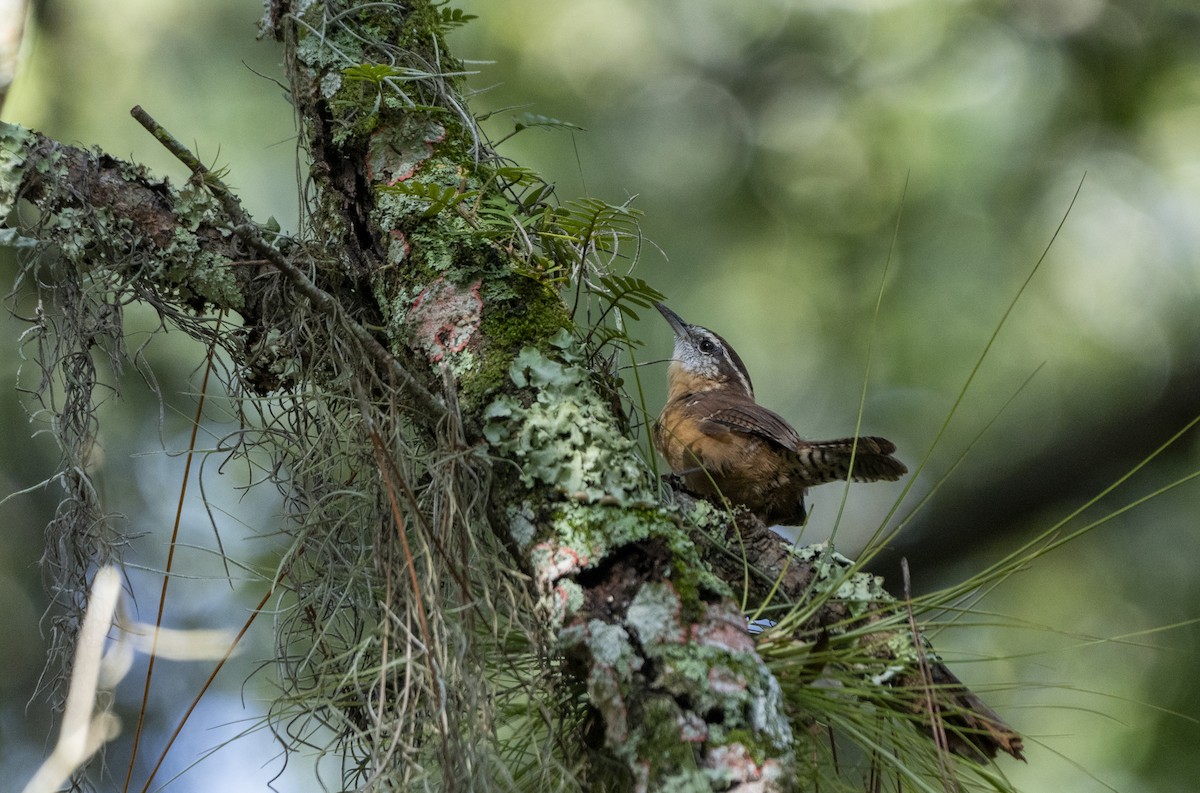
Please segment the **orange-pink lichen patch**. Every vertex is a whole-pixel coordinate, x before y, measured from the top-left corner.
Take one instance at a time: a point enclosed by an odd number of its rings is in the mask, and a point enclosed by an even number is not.
[[[440,362],[450,353],[461,352],[467,345],[478,328],[481,318],[482,300],[480,296],[480,281],[476,281],[464,288],[459,287],[441,276],[419,294],[413,302],[408,320],[416,325],[415,340],[425,349],[430,361]]]
[[[535,569],[540,571],[539,580],[545,585],[551,584],[564,577],[578,573],[587,566],[589,562],[586,554],[581,553],[570,547],[557,545],[551,542],[544,542],[531,549],[530,558],[534,562]]]
[[[754,641],[746,629],[745,617],[735,609],[723,605],[709,604],[706,608],[706,618],[691,627],[691,640],[700,645],[725,650],[736,653],[751,653],[755,651]]]

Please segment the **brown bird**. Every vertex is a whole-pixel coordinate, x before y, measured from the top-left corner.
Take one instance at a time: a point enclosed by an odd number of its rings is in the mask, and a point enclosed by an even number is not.
[[[891,455],[895,444],[880,437],[864,437],[854,438],[820,441],[805,441],[780,415],[756,403],[750,377],[740,357],[721,336],[701,326],[687,324],[664,304],[655,304],[675,333],[675,346],[668,372],[668,398],[654,431],[654,444],[691,493],[743,505],[767,524],[801,525],[806,517],[804,497],[808,487],[829,482],[843,481],[852,473],[853,482],[893,481],[908,472],[906,466]]]

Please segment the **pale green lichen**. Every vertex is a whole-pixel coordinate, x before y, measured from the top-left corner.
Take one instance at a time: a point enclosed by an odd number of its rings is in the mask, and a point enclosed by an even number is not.
[[[325,67],[342,65],[345,59],[336,52],[325,37],[314,35],[302,35],[296,47],[297,59],[315,69]],[[339,40],[336,44],[346,44],[344,40]],[[353,59],[353,54],[348,55]]]
[[[646,652],[661,666],[657,684],[679,696],[687,697],[694,711],[701,714],[717,709],[725,715],[720,725],[710,725],[710,741],[722,743],[729,739],[729,730],[746,730],[767,742],[777,750],[791,744],[793,740],[791,726],[784,714],[782,689],[754,651],[739,652],[724,648],[690,644],[664,644]]]
[[[322,78],[320,84],[320,89],[322,97],[329,99],[342,87],[342,74],[336,71],[328,71]]]
[[[733,786],[746,787],[745,782],[752,783],[753,789],[767,791],[798,788],[797,780],[784,764],[777,759],[762,756],[753,741],[732,740],[726,744],[712,749],[709,753],[709,768],[705,770],[709,780],[709,790],[725,790]]]
[[[665,779],[656,789],[662,793],[710,793],[714,788],[713,782],[718,780],[712,779],[714,772],[698,768],[686,768]],[[722,789],[726,786],[717,789]]]
[[[588,371],[582,366],[572,338],[565,330],[550,341],[560,352],[553,358],[530,346],[522,349],[510,366],[509,377],[514,386],[534,389],[534,400],[528,404],[512,394],[501,395],[485,408],[483,433],[486,439],[502,453],[521,462],[520,479],[525,486],[546,485],[572,496],[580,494],[589,501],[609,497],[619,504],[648,500],[649,491],[644,468],[637,463],[635,443],[615,431],[612,414],[590,385]]]
[[[27,160],[27,150],[36,138],[32,132],[18,125],[0,123],[0,219],[5,218],[12,212],[22,179],[21,170]]]
[[[174,194],[172,204],[178,222],[170,242],[162,248],[151,247],[130,218],[118,216],[111,206],[86,207],[63,206],[44,214],[39,222],[39,237],[45,241],[52,241],[66,260],[86,268],[105,266],[174,287],[180,300],[192,306],[204,303],[236,309],[242,307],[243,299],[228,258],[202,249],[194,232],[203,226],[217,227],[221,216],[220,207],[208,190],[190,185]],[[0,217],[10,211],[21,180],[21,170],[26,164],[26,151],[36,135],[17,126],[2,124],[0,128]],[[55,173],[63,159],[62,150],[55,148],[38,159],[36,166],[46,185],[65,185],[65,176]],[[140,166],[123,163],[118,166],[119,175],[131,183],[146,182],[149,178]]]
[[[616,548],[644,540],[654,535],[660,536],[675,529],[663,516],[652,509],[613,509],[611,504],[567,502],[557,506],[553,518],[553,532],[565,546],[576,550],[582,557],[590,560],[600,558]]]
[[[825,545],[816,545],[795,549],[794,554],[814,570],[814,592],[818,594],[837,584],[829,599],[845,605],[853,618],[864,618],[879,610],[881,604],[888,606],[888,613],[894,614],[898,605],[894,597],[885,590],[882,577],[860,572],[848,572],[854,568],[854,562]],[[859,638],[867,655],[873,661],[848,664],[875,685],[891,684],[917,666],[923,657],[931,663],[941,660],[923,636],[916,637],[907,625],[883,629]],[[830,635],[842,635],[853,626],[847,624],[829,628]],[[922,643],[919,649],[916,643],[917,639]]]
[[[640,641],[655,644],[667,642],[682,642],[686,636],[680,621],[680,597],[667,582],[650,582],[641,588],[627,609],[626,622],[636,630]]]
[[[707,779],[705,771],[697,766],[693,747],[679,740],[679,718],[682,710],[672,697],[656,696],[639,703],[640,715],[636,729],[637,763],[648,765],[651,779],[662,780],[655,785],[654,790],[693,791],[710,791],[714,788]]]
[[[909,630],[898,630],[892,632],[882,644],[889,662],[882,670],[872,673],[869,678],[876,685],[890,684],[899,676],[919,666],[922,660],[929,664],[938,663],[941,659],[927,639],[922,634],[917,637],[921,643],[920,651],[914,640],[913,633]]]
[[[451,247],[445,235],[430,234],[417,232],[409,237],[414,251],[418,252],[424,266],[434,273],[445,273],[460,264],[462,260]],[[447,234],[455,233],[454,226],[458,224],[452,222],[450,229],[446,230]]]
[[[509,507],[508,514],[508,535],[516,544],[519,550],[523,551],[527,549],[534,539],[537,528],[535,523],[536,517],[529,502],[525,501],[517,507]]]
[[[42,225],[42,236],[53,238],[63,256],[72,261],[79,260],[95,242],[96,237],[91,224],[86,222],[91,215],[82,210],[71,207],[65,207],[44,219]]]
[[[588,622],[589,643],[592,657],[596,664],[613,670],[621,680],[628,680],[634,672],[641,668],[642,660],[632,649],[629,634],[623,626],[594,619]]]
[[[749,714],[750,722],[757,734],[763,734],[780,746],[791,743],[793,739],[792,726],[787,716],[782,688],[776,677],[759,661],[760,666],[759,685],[749,703]]]
[[[460,351],[446,353],[439,363],[448,368],[450,374],[457,379],[476,369],[478,365],[478,357],[469,348]]]
[[[388,229],[395,229],[402,225],[405,220],[413,216],[418,216],[425,211],[428,203],[419,198],[398,190],[382,188],[376,191],[376,213],[382,226]]]
[[[670,675],[672,682],[688,686],[672,693],[687,700],[690,714],[706,714],[717,710],[723,715],[720,720],[703,722],[703,735],[711,763],[707,769],[689,768],[692,756],[675,754],[685,745],[679,741],[681,730],[693,729],[674,697],[653,698],[645,707],[640,721],[639,754],[657,768],[672,767],[679,769],[666,781],[664,789],[681,790],[701,790],[724,789],[752,766],[757,766],[763,761],[752,759],[773,757],[787,751],[793,742],[791,726],[783,714],[782,694],[777,683],[759,664],[747,674],[743,665],[735,658],[732,666],[723,666],[719,657],[713,656],[687,663],[688,669],[696,672],[690,679],[678,675],[674,659],[656,659],[667,668],[658,676],[661,683]],[[780,770],[778,763],[771,761],[776,771]]]
[[[626,614],[626,623],[637,638],[646,656],[654,661],[657,671],[656,685],[687,701],[692,712],[704,714],[717,709],[724,715],[719,724],[709,724],[709,740],[718,744],[726,742],[730,730],[744,730],[759,736],[778,750],[792,743],[791,727],[783,714],[783,696],[779,685],[754,650],[754,645],[744,633],[740,614],[733,608],[709,606],[702,626],[694,627],[690,636],[682,617],[683,601],[669,582],[646,584],[635,597]]]
[[[604,720],[609,741],[621,746],[628,738],[628,704],[625,699],[625,694],[635,673],[642,668],[643,660],[634,650],[628,632],[621,626],[594,619],[585,624],[578,624],[565,628],[559,636],[564,646],[586,646],[588,655],[595,661],[589,671],[587,682],[589,700],[600,712]]]
[[[892,597],[886,590],[881,577],[861,572],[849,572],[854,566],[854,562],[824,543],[796,548],[793,552],[797,559],[806,564],[814,571],[814,585],[819,593],[823,585],[827,588],[836,585],[830,597],[847,605],[853,617],[862,617],[869,613],[876,603],[893,601]]]
[[[270,328],[247,350],[246,363],[253,368],[270,374],[282,382],[294,382],[301,374],[301,364],[293,352],[289,337],[279,328]]]
[[[709,528],[720,525],[724,525],[728,517],[727,511],[718,509],[712,502],[702,499],[697,499],[687,514],[688,524],[701,528]]]
[[[563,607],[566,613],[575,613],[584,606],[584,591],[581,585],[574,580],[569,578],[564,578],[559,580],[557,588],[564,598]]]
[[[191,304],[198,298],[216,306],[238,309],[242,307],[244,298],[233,272],[232,261],[226,257],[201,249],[195,234],[181,229],[176,229],[173,234],[172,241],[159,258],[156,268],[159,281],[173,284],[181,301]]]

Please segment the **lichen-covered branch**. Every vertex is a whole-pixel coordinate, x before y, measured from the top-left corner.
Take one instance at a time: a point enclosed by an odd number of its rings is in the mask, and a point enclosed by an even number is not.
[[[502,195],[504,183],[458,99],[460,65],[447,56],[440,32],[448,17],[433,4],[366,4],[337,12],[314,2],[295,15],[276,3],[268,16],[274,33],[287,45],[290,78],[319,192],[315,211],[327,250],[339,250],[347,275],[367,288],[395,351],[442,373],[460,408],[467,442],[486,441],[494,457],[489,520],[532,580],[551,654],[563,654],[586,686],[590,708],[599,716],[593,747],[615,757],[639,785],[655,788],[677,784],[733,785],[789,777],[791,736],[772,679],[736,625],[738,611],[720,580],[704,575],[683,528],[654,503],[655,490],[583,363],[564,307],[550,281],[532,276],[513,253],[518,241],[498,238],[478,213],[491,194]]]
[[[122,265],[182,306],[246,309],[245,286],[255,275],[256,257],[248,256],[231,237],[225,214],[205,189],[190,185],[177,192],[163,180],[154,179],[140,167],[95,151],[87,151],[53,141],[40,134],[8,123],[0,126],[0,212],[7,216],[19,197],[35,205],[44,216],[35,229],[26,231],[81,265]]]
[[[824,651],[837,642],[853,644],[862,649],[855,673],[888,687],[902,696],[882,698],[885,706],[900,709],[912,716],[914,724],[932,735],[943,732],[947,749],[982,763],[1002,751],[1023,760],[1022,737],[955,676],[910,625],[902,605],[885,590],[879,577],[855,570],[853,562],[825,545],[798,547],[771,531],[750,513],[738,512],[735,520],[715,519],[711,506],[680,493],[683,508],[692,512],[701,525],[710,526],[714,532],[703,545],[705,561],[726,581],[744,581],[753,602],[774,602],[782,606],[813,603],[804,620],[793,628],[789,638],[810,645],[821,644]],[[731,547],[741,549],[741,554],[730,554]]]

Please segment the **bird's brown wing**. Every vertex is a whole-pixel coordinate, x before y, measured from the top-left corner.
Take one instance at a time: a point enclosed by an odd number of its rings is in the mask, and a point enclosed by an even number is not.
[[[896,449],[893,443],[881,437],[867,436],[858,438],[856,451],[853,437],[824,441],[806,441],[779,415],[757,404],[747,403],[722,408],[713,412],[702,424],[705,432],[716,435],[726,432],[737,432],[759,436],[796,454],[797,469],[805,477],[807,486],[845,480],[850,471],[851,459],[853,453],[853,480],[858,482],[893,481],[908,472],[906,466],[891,455]]]
[[[708,434],[716,435],[731,431],[758,436],[787,449],[794,449],[803,442],[797,433],[782,417],[770,410],[759,405],[747,402],[717,409],[707,416],[701,425]]]

